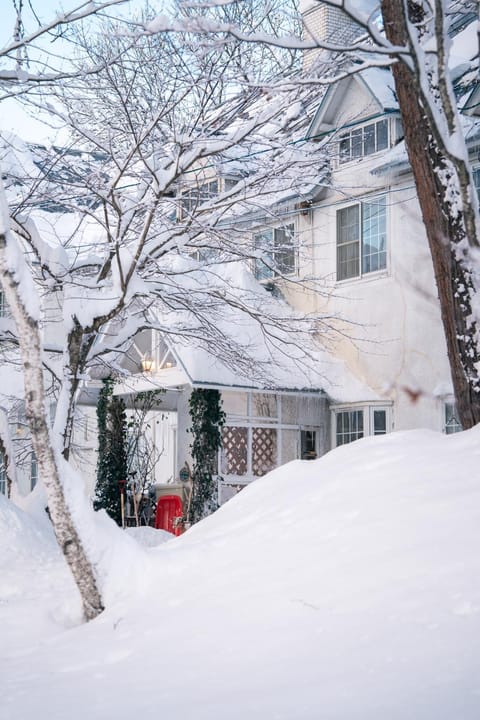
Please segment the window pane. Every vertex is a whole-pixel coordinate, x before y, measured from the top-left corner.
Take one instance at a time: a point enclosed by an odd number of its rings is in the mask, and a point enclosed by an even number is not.
[[[292,274],[295,270],[294,224],[290,224],[284,227],[268,229],[254,236],[254,249],[261,252],[262,258],[256,258],[254,267],[255,277],[259,280],[269,279],[278,274]]]
[[[314,459],[317,457],[316,448],[316,430],[301,430],[301,459]]]
[[[337,446],[349,443],[364,436],[364,427],[363,410],[356,411],[346,411],[337,413],[336,424],[336,444]]]
[[[366,273],[375,271],[386,268],[386,201],[384,197],[377,200],[362,204],[362,272]]]
[[[31,458],[30,476],[31,484],[31,490],[33,490],[37,483],[38,479],[38,466],[36,457],[34,453],[32,451]]]
[[[473,175],[474,185],[476,189],[479,201],[480,203],[480,167],[478,167],[473,170]]]
[[[226,192],[232,189],[236,185],[238,181],[235,179],[229,178],[225,178],[224,181],[224,188]]]
[[[337,413],[336,418],[336,428],[337,440],[337,444],[339,444],[338,439],[339,437],[343,435],[343,417],[346,413]]]
[[[455,403],[445,403],[445,434],[451,434],[462,431],[462,427],[458,419],[458,414],[456,408]]]
[[[278,400],[276,394],[264,393],[253,393],[252,398],[252,414],[254,418],[278,419]]]
[[[350,137],[349,135],[340,139],[339,146],[339,157],[340,163],[349,161],[351,156],[350,143]]]
[[[262,280],[272,278],[274,274],[273,269],[273,234],[272,230],[268,229],[254,236],[254,249],[257,251],[261,251],[261,258],[256,258],[255,261],[254,272],[255,276],[258,280]]]
[[[359,226],[359,204],[338,210],[337,215],[337,244],[339,245],[345,243],[359,240],[360,229]]]
[[[0,452],[0,494],[6,495],[7,491],[6,475],[5,458],[2,452]]]
[[[375,126],[376,125],[372,124],[368,125],[364,128],[364,154],[367,155],[374,153],[376,151],[375,134]]]
[[[376,435],[386,434],[386,410],[373,410],[373,434]]]
[[[377,144],[376,149],[377,151],[388,148],[388,120],[383,120],[376,123]]]
[[[291,224],[283,228],[276,228],[274,232],[274,255],[275,267],[279,274],[291,274],[295,269],[294,234],[294,226]]]
[[[337,279],[342,280],[359,275],[360,268],[359,263],[359,236],[360,232],[359,211],[359,205],[357,204],[337,211]]]
[[[363,129],[361,128],[352,131],[351,135],[352,149],[352,157],[355,158],[361,157],[363,154]]]
[[[337,249],[337,281],[359,276],[360,269],[359,254],[359,242],[349,244],[340,246]]]

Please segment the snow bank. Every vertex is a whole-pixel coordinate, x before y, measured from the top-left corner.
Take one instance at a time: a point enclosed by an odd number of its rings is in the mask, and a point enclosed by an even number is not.
[[[251,485],[216,513],[181,537],[139,554],[144,586],[139,593],[138,572],[131,574],[128,558],[125,568],[126,599],[121,607],[117,604],[92,623],[53,634],[49,627],[32,643],[28,657],[1,651],[2,720],[31,717],[80,720],[180,717],[186,720],[315,720],[320,719],[419,720],[477,720],[480,714],[478,668],[480,661],[480,481],[480,427],[471,431],[448,437],[424,430],[366,439],[334,451],[318,461],[290,463]],[[51,596],[44,587],[31,588],[31,604],[43,608]],[[12,571],[27,586],[31,564],[19,562]],[[4,628],[5,606],[0,605],[0,633]],[[11,603],[11,618],[18,612],[17,597]]]

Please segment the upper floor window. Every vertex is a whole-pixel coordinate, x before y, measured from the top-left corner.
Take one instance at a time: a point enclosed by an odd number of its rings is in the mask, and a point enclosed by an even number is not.
[[[375,153],[388,147],[388,119],[383,119],[358,127],[353,127],[347,132],[342,134],[339,141],[339,162],[344,163],[365,156]]]
[[[254,236],[254,248],[261,251],[261,257],[256,259],[254,270],[255,276],[259,281],[270,279],[280,275],[292,275],[295,271],[295,247],[294,224],[292,223],[281,227],[273,228],[268,228],[259,233]]]
[[[386,200],[384,196],[374,200],[359,203],[337,210],[337,280],[342,280],[381,270],[386,268]]]

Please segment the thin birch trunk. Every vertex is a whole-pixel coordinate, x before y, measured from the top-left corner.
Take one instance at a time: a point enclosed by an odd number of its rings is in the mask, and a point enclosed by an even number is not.
[[[26,416],[38,465],[39,472],[46,489],[50,516],[57,540],[73,575],[81,596],[84,616],[87,621],[93,619],[103,611],[103,604],[92,565],[87,556],[67,505],[59,471],[59,467],[52,444],[46,417],[45,396],[39,329],[37,321],[31,317],[22,300],[18,284],[8,264],[6,256],[7,236],[6,232],[0,232],[0,276],[2,288],[16,324],[24,374]]]

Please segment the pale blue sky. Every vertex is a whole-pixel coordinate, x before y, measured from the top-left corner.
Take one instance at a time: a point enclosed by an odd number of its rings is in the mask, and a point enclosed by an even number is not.
[[[37,142],[61,142],[61,135],[56,138],[54,131],[34,117],[33,113],[28,113],[14,100],[3,100],[1,104],[0,121],[0,129],[12,132],[27,140]],[[50,21],[60,12],[69,11],[81,5],[83,0],[30,0],[41,22],[45,24]],[[1,7],[0,44],[3,48],[12,37],[15,21],[15,11],[11,0],[0,0]],[[128,15],[144,5],[143,0],[129,0],[117,8],[113,7],[109,12],[113,15],[120,13]],[[37,28],[38,24],[28,7],[29,3],[25,2],[24,24],[27,34]],[[60,44],[57,40],[54,46],[54,51],[60,51]],[[152,5],[162,5],[161,0],[153,0]]]

